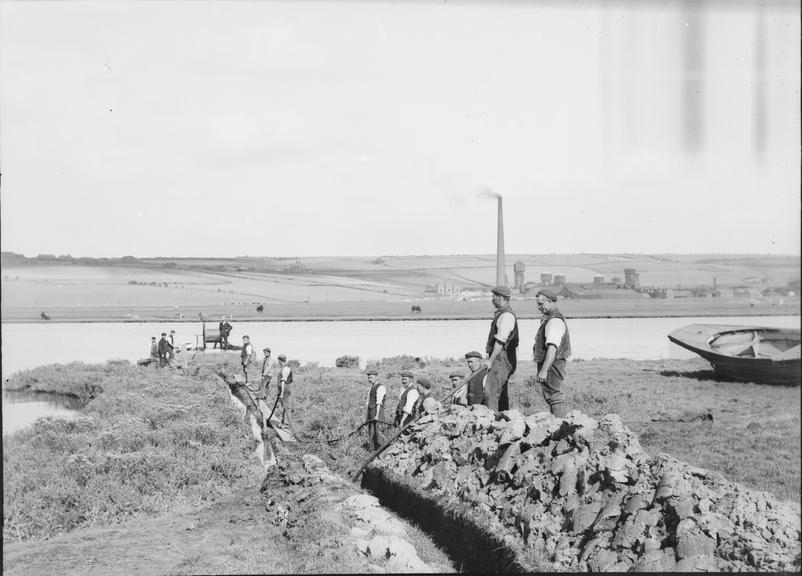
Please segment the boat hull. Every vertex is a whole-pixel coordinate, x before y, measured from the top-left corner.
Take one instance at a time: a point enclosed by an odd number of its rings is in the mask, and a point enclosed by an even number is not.
[[[711,363],[717,377],[722,379],[778,385],[799,385],[801,364],[799,351],[800,329],[775,329],[756,326],[735,326],[695,324],[682,328],[668,335],[669,340],[676,344],[694,352]],[[731,352],[726,353],[716,347],[716,341],[730,339],[735,344],[727,344],[726,348],[743,348],[742,354],[748,352],[754,356],[739,355]],[[762,341],[764,347],[777,352],[764,358],[759,352]],[[752,352],[748,339],[753,336],[756,343]],[[778,344],[781,350],[775,349]]]

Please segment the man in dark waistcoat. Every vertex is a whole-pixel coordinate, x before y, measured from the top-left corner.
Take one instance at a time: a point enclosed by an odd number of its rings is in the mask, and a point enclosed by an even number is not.
[[[487,405],[487,395],[485,391],[485,382],[488,372],[482,361],[482,356],[480,352],[476,351],[470,351],[464,355],[471,373],[468,378],[466,385],[467,397],[468,406],[476,404]]]
[[[436,403],[436,399],[431,394],[432,381],[427,377],[419,377],[417,380],[417,387],[419,395],[413,410],[413,414],[418,415],[422,414],[425,408],[424,403],[429,399],[431,403]]]
[[[493,410],[502,411],[509,409],[508,381],[517,368],[517,348],[519,341],[517,319],[509,303],[511,292],[510,288],[506,286],[498,286],[492,289],[492,303],[496,309],[488,337],[486,348],[487,359],[485,363],[488,373],[485,389],[487,396],[487,406]]]
[[[452,390],[458,390],[451,398],[450,403],[465,406],[467,406],[467,386],[463,384],[464,374],[462,371],[457,370],[450,373],[449,377],[452,386]]]
[[[555,417],[564,418],[567,412],[563,390],[563,385],[566,374],[566,361],[571,355],[570,337],[564,317],[556,306],[557,298],[556,294],[548,289],[541,289],[536,296],[537,305],[542,315],[540,326],[536,334],[533,350],[537,371],[536,379],[541,385],[543,396],[549,406],[551,412]]]
[[[372,451],[378,449],[383,443],[379,433],[377,420],[385,421],[385,412],[384,408],[386,395],[386,386],[378,381],[378,371],[374,369],[369,369],[366,373],[368,381],[371,386],[369,393],[367,407],[367,414],[366,418],[369,422],[367,426],[368,430],[369,448]]]
[[[168,362],[171,354],[171,346],[168,339],[166,333],[162,333],[158,345],[159,368],[163,368]]]
[[[224,320],[222,324],[221,331],[221,348],[225,350],[229,349],[229,337],[231,332],[233,328],[229,322]]]
[[[407,422],[411,420],[414,414],[415,408],[420,395],[414,383],[414,375],[409,371],[404,370],[400,374],[403,389],[396,410],[395,418],[394,422],[396,426],[404,427]]]

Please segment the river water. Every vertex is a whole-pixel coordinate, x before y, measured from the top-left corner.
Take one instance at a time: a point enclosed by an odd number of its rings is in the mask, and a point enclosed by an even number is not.
[[[274,357],[283,352],[291,359],[318,363],[322,366],[333,366],[337,357],[344,355],[359,355],[363,367],[366,361],[403,354],[436,358],[461,358],[469,349],[483,351],[489,325],[489,320],[422,320],[406,321],[251,322],[235,324],[230,339],[232,343],[241,343],[241,335],[248,334],[256,350],[271,347]],[[9,324],[2,323],[2,375],[3,381],[16,371],[46,364],[79,361],[94,363],[117,357],[134,362],[149,355],[150,337],[175,329],[177,342],[193,346],[202,329],[200,324],[176,323],[86,323]],[[670,332],[690,323],[707,323],[791,328],[800,326],[800,316],[755,316],[749,317],[705,317],[590,319],[568,319],[574,359],[611,358],[647,359],[690,358],[695,355],[671,343],[666,336]],[[7,414],[27,412],[41,415],[64,411],[63,407],[53,406],[49,408],[40,401],[35,408],[24,403],[11,404],[3,395],[3,430],[6,434]],[[519,358],[528,359],[539,320],[522,320],[519,327],[521,336]]]

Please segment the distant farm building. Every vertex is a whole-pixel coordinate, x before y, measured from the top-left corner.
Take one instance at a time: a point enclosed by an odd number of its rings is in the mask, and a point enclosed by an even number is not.
[[[752,298],[752,293],[750,289],[746,287],[732,287],[732,296],[736,298]]]
[[[553,281],[553,277],[552,274],[548,273],[541,273],[540,278],[542,286],[543,285],[551,285]]]
[[[567,280],[565,275],[554,275],[553,280],[553,284],[557,285],[558,284],[566,284]]]
[[[458,286],[452,283],[437,283],[436,286],[436,293],[440,295],[444,295],[459,294],[462,289]]]

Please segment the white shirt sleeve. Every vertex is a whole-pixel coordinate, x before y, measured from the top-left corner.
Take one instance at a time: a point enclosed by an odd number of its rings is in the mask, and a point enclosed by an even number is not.
[[[563,320],[559,318],[552,318],[546,323],[545,331],[546,345],[552,344],[559,348],[566,330],[566,326]]]
[[[488,375],[486,372],[482,380],[482,386],[483,390],[484,390],[486,386],[486,382]]]
[[[382,405],[383,404],[386,393],[386,388],[382,385],[383,386],[379,386],[376,392],[376,403],[377,407]]]
[[[505,312],[498,317],[497,328],[495,338],[505,344],[514,328],[515,320],[514,315],[508,312]]]
[[[280,381],[282,382],[286,382],[290,372],[290,367],[285,365],[281,370],[280,373]]]
[[[404,412],[410,414],[412,413],[415,405],[420,395],[418,391],[413,388],[407,395],[407,400],[405,405],[403,409]]]

